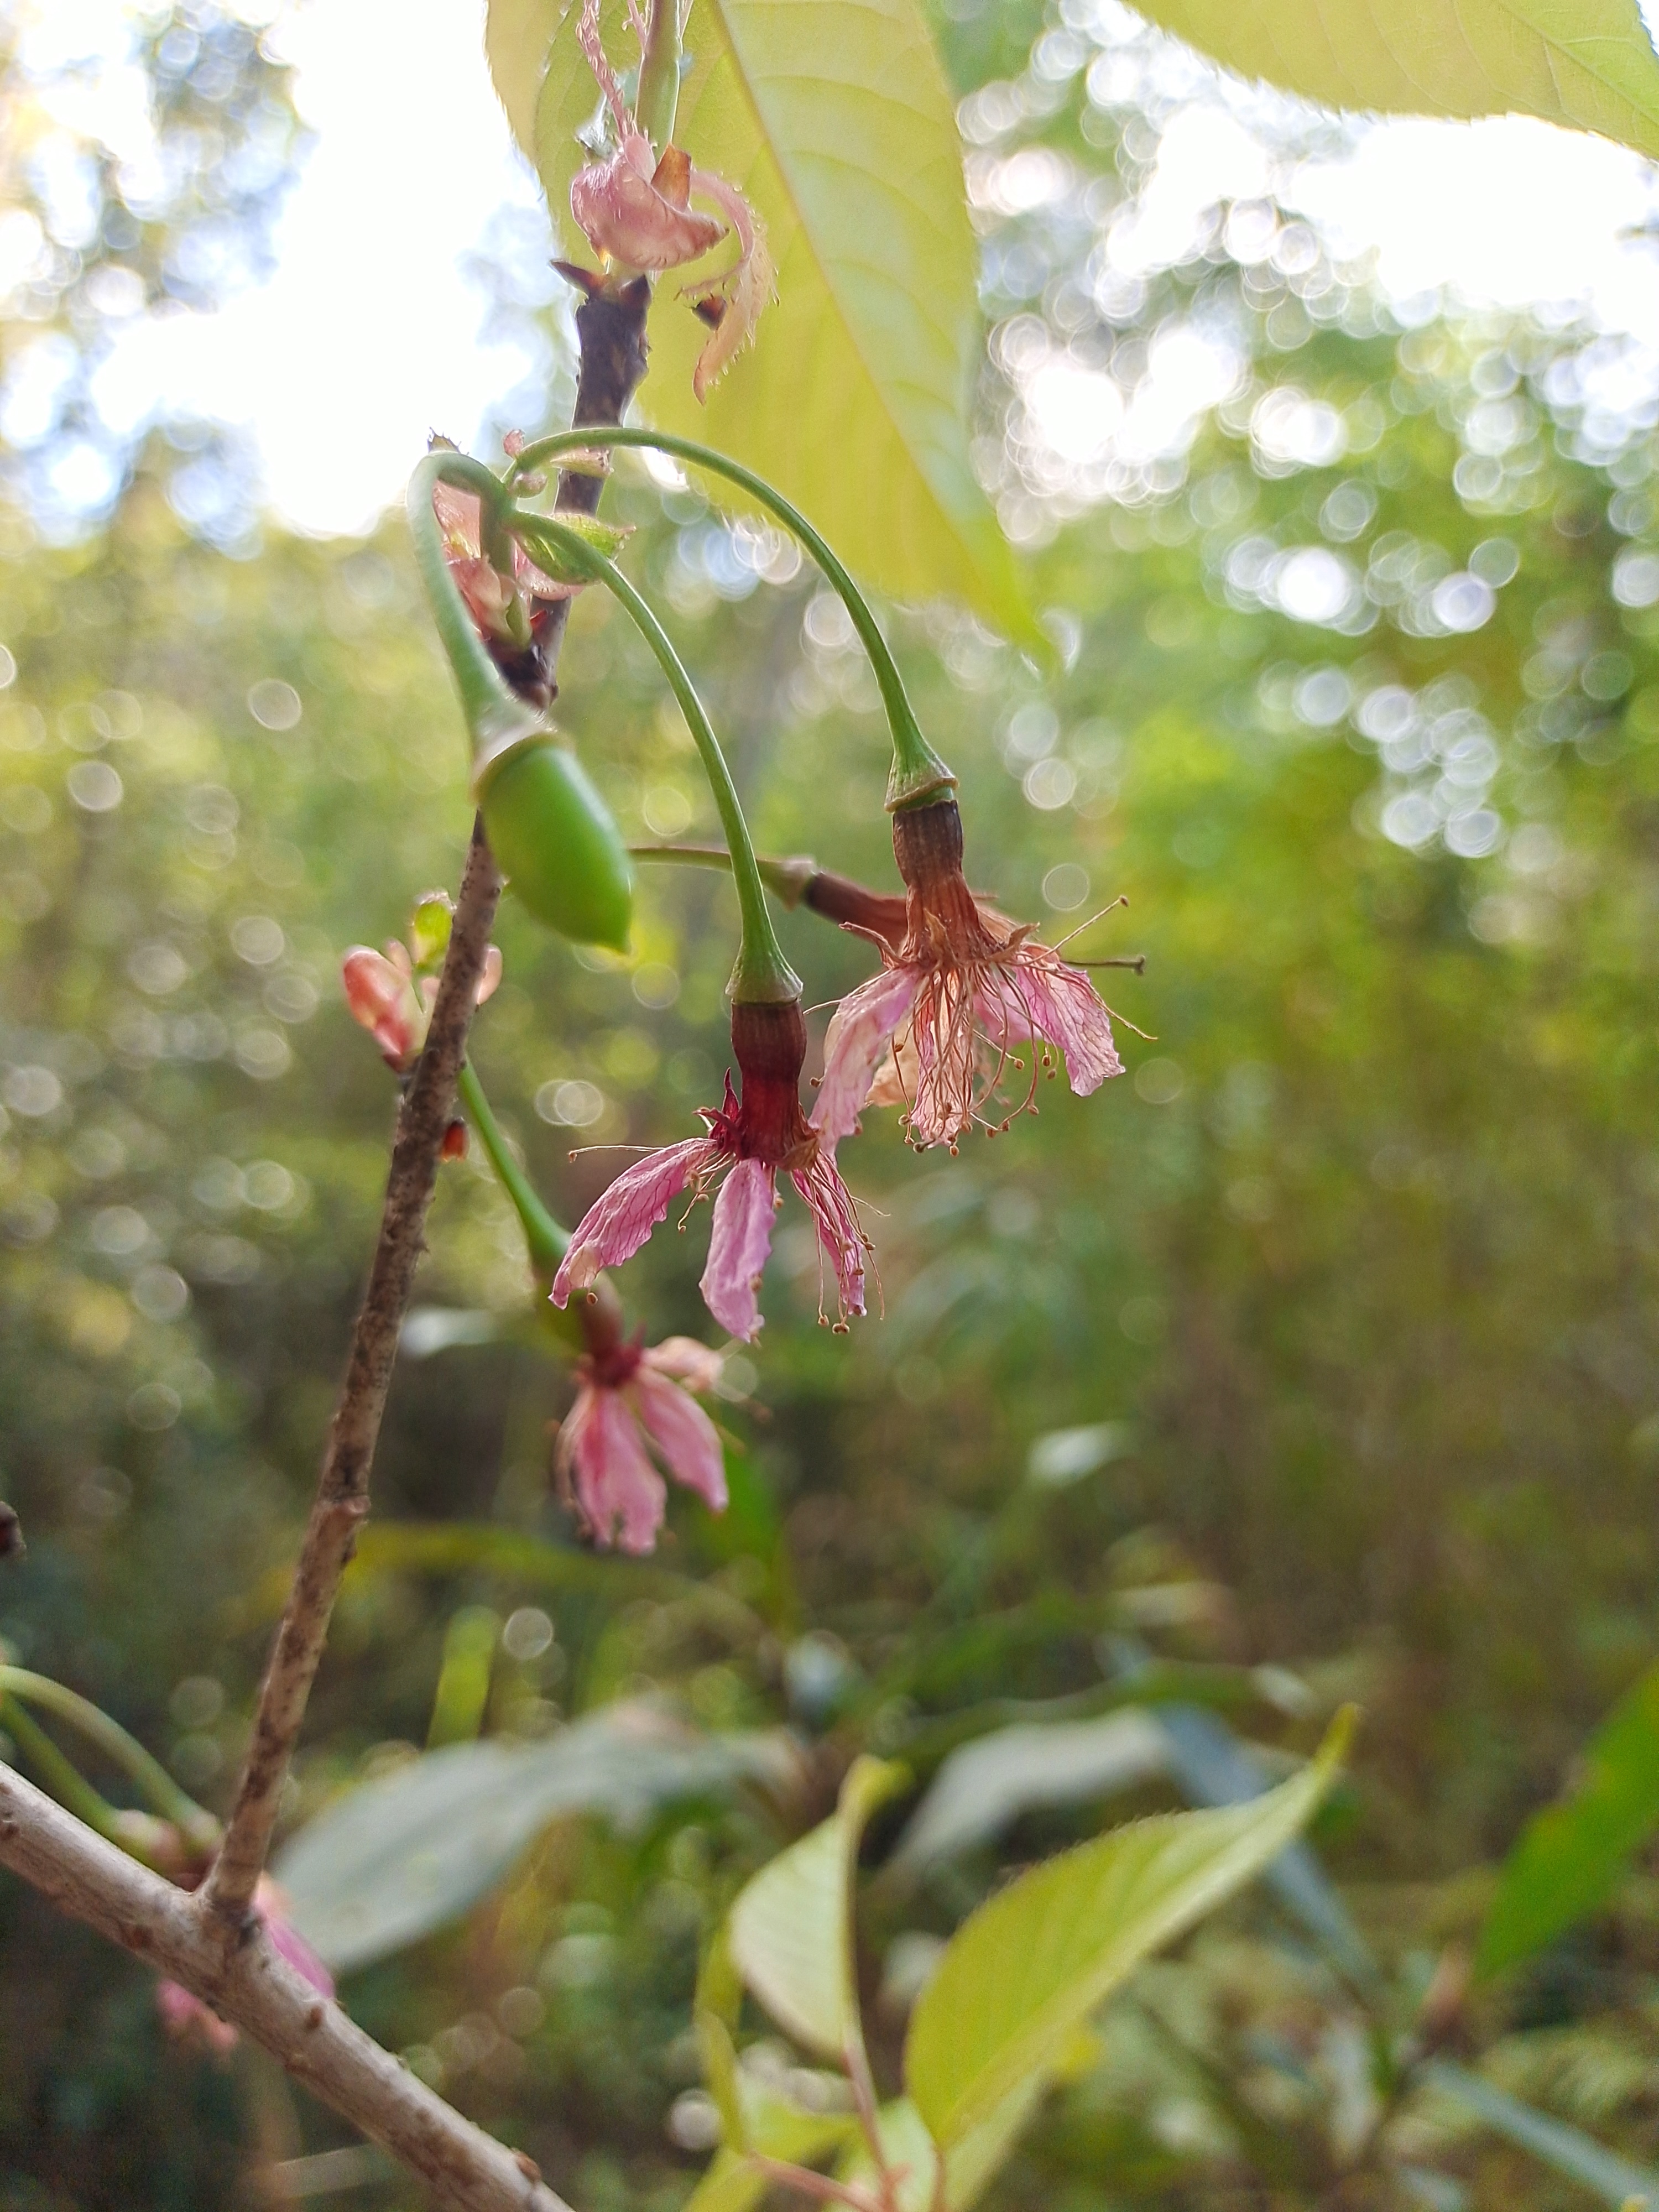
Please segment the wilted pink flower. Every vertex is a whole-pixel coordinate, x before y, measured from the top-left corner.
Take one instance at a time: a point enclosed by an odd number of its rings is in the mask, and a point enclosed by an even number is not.
[[[562,1308],[605,1267],[621,1264],[638,1250],[683,1189],[700,1199],[720,1183],[714,1207],[708,1260],[699,1285],[711,1315],[733,1335],[750,1341],[763,1325],[756,1296],[770,1245],[780,1170],[787,1175],[812,1214],[819,1245],[835,1273],[839,1295],[840,1326],[864,1311],[865,1239],[850,1196],[835,1166],[834,1145],[811,1128],[800,1109],[797,1085],[805,1051],[805,1030],[799,1002],[733,1006],[732,1039],[743,1085],[739,1098],[727,1076],[722,1107],[702,1110],[709,1134],[653,1152],[622,1171],[580,1222],[552,1285],[552,1301]]]
[[[581,586],[552,579],[538,568],[516,538],[513,546],[513,574],[510,580],[497,571],[483,554],[481,540],[481,502],[477,495],[440,482],[434,489],[434,506],[450,571],[479,629],[486,638],[512,645],[524,642],[510,625],[509,607],[515,586],[532,604],[530,619],[533,619],[535,602],[551,603],[573,596]]]
[[[811,1122],[833,1144],[851,1132],[865,1103],[904,1103],[910,1136],[919,1146],[955,1142],[972,1125],[1006,1127],[983,1110],[1021,1046],[1032,1048],[1026,1105],[1032,1103],[1039,1063],[1052,1046],[1064,1052],[1071,1088],[1084,1096],[1123,1069],[1114,1043],[1109,1013],[1086,975],[971,894],[962,874],[962,829],[956,802],[949,800],[895,815],[894,846],[908,891],[907,927],[901,944],[873,930],[884,969],[843,1000],[829,1027],[823,1081]]]
[[[691,206],[694,193],[720,207],[738,238],[739,258],[725,274],[687,289],[695,310],[714,331],[695,365],[694,390],[700,401],[748,338],[775,289],[774,276],[763,226],[740,191],[720,177],[695,167],[683,150],[671,144],[658,156],[635,112],[628,110],[602,44],[598,0],[584,0],[578,37],[610,110],[617,141],[616,152],[583,167],[571,183],[572,216],[595,250],[628,270],[656,274],[699,260],[724,237],[728,224]],[[631,9],[635,27],[644,48],[643,18]]]
[[[167,2032],[179,2039],[198,2039],[214,2056],[228,2057],[239,2042],[239,2031],[182,1985],[171,1980],[161,1980],[155,1990],[158,2011]],[[284,1916],[283,1893],[269,1876],[261,1875],[254,1893],[253,1911],[264,1922],[273,1948],[325,1997],[332,2000],[336,1986],[328,1968]]]
[[[698,259],[726,234],[724,222],[690,207],[693,167],[682,150],[671,145],[655,162],[648,139],[629,125],[618,151],[604,161],[585,167],[572,182],[571,202],[574,218],[595,249],[631,269],[655,273]]]
[[[412,957],[404,945],[388,941],[384,955],[363,945],[349,947],[342,960],[342,981],[348,1006],[355,1019],[374,1036],[389,1066],[401,1074],[412,1065],[424,1042],[440,981],[435,975],[423,975],[416,988]],[[494,992],[501,978],[502,961],[498,947],[489,946],[477,994],[477,1003],[482,1005]]]
[[[720,1356],[689,1338],[673,1337],[652,1348],[622,1341],[578,1361],[575,1404],[560,1428],[555,1455],[556,1473],[596,1541],[637,1554],[651,1552],[665,1514],[666,1487],[653,1461],[653,1452],[671,1477],[696,1492],[713,1512],[724,1511],[727,1501],[721,1443],[713,1421],[689,1393],[712,1389],[722,1365]]]
[[[695,169],[691,173],[691,186],[715,200],[727,213],[739,243],[739,258],[731,269],[708,285],[685,288],[695,312],[713,331],[693,369],[694,394],[701,403],[744,344],[751,340],[760,315],[775,294],[775,280],[762,223],[740,191],[716,175]]]

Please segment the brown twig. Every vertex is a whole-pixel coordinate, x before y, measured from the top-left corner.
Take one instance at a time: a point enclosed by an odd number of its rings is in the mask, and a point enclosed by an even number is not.
[[[291,1756],[328,1631],[333,1605],[368,1505],[369,1475],[441,1155],[501,883],[480,823],[475,828],[426,1044],[399,1110],[380,1231],[293,1584],[261,1691],[250,1745],[229,1827],[202,1893],[207,1906],[228,1921],[239,1923],[247,1913],[267,1856]]]
[[[369,1474],[459,1073],[501,884],[480,822],[476,824],[427,1042],[399,1115],[380,1232],[294,1583],[262,1688],[251,1744],[228,1833],[202,1893],[208,1907],[232,1923],[245,1919],[267,1856],[282,1793],[339,1586],[368,1507]],[[580,345],[575,423],[618,422],[647,365],[642,326],[649,289],[640,279],[617,298],[602,292],[585,301],[576,317]],[[592,511],[603,489],[600,479],[568,473],[559,486],[560,506]],[[540,645],[549,688],[562,639],[568,602],[561,602]]]
[[[0,1764],[0,1860],[59,1906],[168,1975],[270,2052],[296,2077],[423,2179],[441,2202],[462,2212],[569,2212],[524,2156],[511,2153],[462,2117],[329,2003],[274,1950],[253,1901],[340,1582],[368,1510],[370,1471],[501,884],[480,822],[476,823],[426,1043],[398,1114],[380,1231],[290,1595],[260,1692],[251,1746],[225,1840],[202,1888],[192,1895],[149,1871]],[[643,327],[650,287],[641,280],[586,299],[575,319],[582,347],[575,422],[618,422],[647,365]],[[560,485],[560,506],[592,512],[600,481],[569,473]],[[567,608],[561,603],[540,640],[549,687],[562,636]]]
[[[462,2212],[569,2212],[530,2165],[461,2116],[320,1994],[276,1952],[257,1917],[228,1946],[197,1899],[142,1866],[10,1770],[0,1765],[0,1861],[64,1911],[185,1985],[278,2059],[292,2075],[422,2179],[440,2203]]]

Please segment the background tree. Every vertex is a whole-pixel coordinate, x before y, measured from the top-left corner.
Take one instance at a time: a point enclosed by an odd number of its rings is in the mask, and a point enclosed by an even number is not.
[[[501,1888],[415,1947],[361,1960],[345,1987],[352,2010],[585,2206],[680,2201],[712,2138],[687,2033],[697,1944],[744,1876],[826,1810],[852,1752],[901,1753],[921,1776],[999,1724],[1097,1719],[1122,1696],[1123,1638],[1212,1669],[1236,1725],[1273,1749],[1307,1749],[1326,1708],[1359,1688],[1369,1716],[1355,1791],[1326,1817],[1333,1862],[1398,1991],[1478,1925],[1485,1891],[1468,1873],[1506,1845],[1650,1656],[1652,731],[1658,601],[1648,409],[1610,404],[1609,348],[1591,332],[1449,312],[1403,329],[1367,273],[1271,202],[1215,209],[1164,263],[1132,266],[1121,250],[1178,98],[1164,48],[1115,18],[1021,22],[1012,10],[943,23],[984,234],[991,340],[975,448],[1064,672],[1046,681],[975,621],[922,614],[893,625],[925,721],[949,734],[978,865],[1010,908],[1082,920],[1122,890],[1106,949],[1147,951],[1113,1000],[1157,1041],[1127,1041],[1131,1080],[1086,1107],[1045,1091],[1042,1120],[975,1159],[902,1159],[896,1132],[864,1140],[881,1227],[887,1326],[830,1345],[809,1248],[781,1243],[764,1365],[730,1360],[732,1508],[724,1522],[676,1502],[672,1545],[650,1566],[598,1562],[548,1497],[545,1429],[568,1386],[526,1328],[520,1228],[477,1159],[447,1172],[380,1468],[383,1542],[350,1588],[299,1772],[294,1821],[432,1740],[534,1742],[650,1681],[705,1732],[790,1719],[811,1746],[782,1802],[711,1781],[641,1824],[556,1824]],[[385,1074],[334,1000],[344,945],[399,931],[412,889],[457,875],[464,764],[400,534],[317,547],[275,538],[254,563],[222,559],[167,503],[159,465],[140,467],[106,533],[58,551],[29,543],[26,507],[4,572],[4,640],[19,669],[0,704],[7,963],[4,1393],[9,1488],[31,1552],[4,1632],[18,1657],[74,1682],[214,1804],[230,1784],[374,1222],[388,1103]],[[1292,2201],[1568,2203],[1571,2186],[1419,2081],[1399,2111],[1365,2062],[1365,2019],[1270,1902],[1239,1906],[1178,1960],[1147,1971],[1104,2017],[1103,2039],[1000,2185],[1009,2203],[1206,2203],[1241,2186]],[[246,2051],[229,2074],[159,2049],[150,1981],[10,1889],[6,1900],[6,2184],[19,2203],[197,2203],[264,2165],[331,2148]],[[778,535],[617,473],[648,580],[729,733],[762,845],[883,881],[885,732],[840,607]],[[573,1144],[655,1142],[713,1093],[726,1050],[713,878],[650,874],[626,1018],[617,969],[504,913],[506,980],[477,1034],[477,1063],[541,1187],[572,1218],[605,1176]],[[1645,1881],[1455,2017],[1484,2051],[1484,2075],[1652,2157]],[[1114,1773],[1133,1807],[1187,1786],[1130,1736],[1050,1739],[1048,1780],[870,1899],[874,2063],[890,2072],[909,1973],[1009,1861],[1094,1831]],[[678,725],[637,641],[595,593],[580,603],[560,706],[627,833],[641,840],[714,830]],[[696,1263],[673,1239],[634,1262],[664,1323],[696,1322]],[[786,950],[844,986],[869,963],[805,913],[784,918]],[[1210,376],[1159,439],[1135,441],[1183,359]],[[295,2171],[398,2202],[372,2165]],[[1067,440],[1067,396],[1121,434]]]

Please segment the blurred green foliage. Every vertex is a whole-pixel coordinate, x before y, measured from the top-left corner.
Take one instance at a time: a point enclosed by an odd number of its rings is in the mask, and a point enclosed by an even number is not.
[[[923,724],[962,775],[971,879],[1086,956],[1148,956],[1146,979],[1104,971],[1130,1073],[1086,1103],[1045,1085],[1039,1115],[955,1158],[913,1155],[872,1113],[842,1165],[868,1206],[885,1311],[842,1340],[819,1328],[811,1232],[787,1216],[768,1279],[762,1346],[727,1367],[733,1504],[722,1522],[680,1497],[659,1559],[636,1566],[575,1551],[547,1461],[569,1386],[534,1323],[519,1230],[477,1158],[446,1170],[375,1477],[374,1536],[346,1596],[314,1702],[293,1801],[297,1821],[433,1735],[531,1735],[648,1687],[704,1728],[799,1732],[793,1790],[711,1797],[633,1828],[566,1822],[501,1893],[422,1948],[350,1978],[346,2000],[371,2030],[516,2143],[587,2212],[678,2204],[702,2162],[690,2013],[697,1946],[745,1875],[821,1815],[854,1751],[903,1754],[924,1779],[953,1742],[1035,1704],[1097,1710],[1134,1632],[1169,1660],[1204,1662],[1243,1731],[1276,1753],[1306,1751],[1342,1696],[1365,1708],[1353,1785],[1317,1838],[1400,1993],[1428,1986],[1436,1954],[1477,1929],[1491,1882],[1480,1871],[1554,1795],[1577,1747],[1654,1650],[1659,716],[1656,457],[1640,406],[1601,396],[1609,349],[1577,328],[1452,313],[1394,317],[1272,208],[1218,210],[1166,268],[1127,273],[1102,246],[1133,209],[1174,96],[1080,74],[1093,49],[1074,27],[964,9],[947,30],[987,236],[981,457],[1064,665],[1048,676],[947,612],[894,617]],[[362,544],[264,545],[231,559],[192,538],[143,465],[102,536],[53,549],[9,512],[0,545],[0,1484],[24,1516],[27,1560],[3,1566],[3,1634],[23,1663],[61,1676],[114,1713],[219,1806],[233,1776],[374,1232],[394,1081],[338,998],[345,945],[400,934],[416,894],[454,884],[469,824],[465,743],[398,524]],[[1414,2160],[1486,2208],[1586,2201],[1439,2100],[1378,2092],[1362,2009],[1261,1897],[1139,1976],[1101,2026],[1101,2055],[1053,2104],[992,2200],[1086,2212],[1132,2203],[1392,2205]],[[147,1976],[9,1884],[0,1899],[0,2206],[204,2207],[229,2202],[250,2165],[319,2152],[340,2139],[245,2051],[228,2072],[162,2043]],[[727,741],[760,842],[891,886],[875,690],[837,607],[780,543],[629,465],[607,495]],[[476,1029],[476,1059],[549,1202],[568,1220],[602,1187],[611,1163],[585,1149],[690,1134],[726,1063],[721,993],[733,939],[728,887],[705,874],[645,872],[633,957],[578,954],[505,903],[506,981]],[[1650,1872],[1519,1975],[1449,2014],[1491,2078],[1636,2159],[1655,2159],[1659,1905]],[[593,594],[571,625],[558,714],[630,838],[713,832],[689,737],[628,625]],[[946,1933],[1004,1868],[1094,1831],[1105,1793],[1028,1813],[907,1886],[878,1879],[868,1899],[872,2057],[892,2086],[920,1939]],[[1180,342],[1237,350],[1228,396],[1195,421],[1190,447],[1139,459],[1052,442],[1068,392],[1153,381]],[[704,1222],[664,1234],[621,1287],[651,1335],[707,1332],[696,1292]],[[823,1004],[869,970],[867,948],[798,913],[785,948]],[[456,1685],[480,1607],[505,1624],[486,1682]],[[356,2201],[408,2201],[372,2166]]]

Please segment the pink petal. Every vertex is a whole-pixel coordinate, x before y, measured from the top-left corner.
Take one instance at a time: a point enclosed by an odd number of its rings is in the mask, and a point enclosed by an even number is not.
[[[1064,963],[1048,947],[1026,945],[1016,961],[1013,988],[1027,1006],[1031,1027],[1065,1052],[1069,1085],[1077,1096],[1087,1096],[1103,1081],[1123,1072],[1112,1033],[1109,1015],[1088,975]]]
[[[307,1981],[323,1995],[332,1999],[335,1984],[328,1968],[296,1929],[281,1915],[269,1917],[267,1924],[273,1948]]]
[[[917,1088],[917,1056],[912,1027],[907,1023],[896,1032],[890,1047],[875,1071],[866,1103],[866,1108],[908,1107]]]
[[[842,1316],[864,1315],[865,1246],[854,1202],[828,1149],[823,1147],[805,1173],[792,1173],[792,1181],[813,1214],[820,1246],[830,1259],[836,1278]]]
[[[333,1978],[328,1968],[287,1917],[288,1901],[285,1893],[269,1874],[260,1875],[253,1896],[254,1909],[264,1921],[273,1948],[314,1987],[331,2000],[336,1992]]]
[[[868,1097],[874,1071],[915,1000],[921,978],[919,969],[901,967],[881,972],[850,993],[837,1007],[826,1036],[824,1070],[810,1123],[832,1146],[853,1132]]]
[[[738,1339],[753,1340],[762,1325],[756,1294],[769,1250],[775,1205],[775,1169],[757,1160],[738,1160],[727,1177],[714,1204],[708,1260],[699,1285],[707,1306],[715,1320]]]
[[[506,638],[510,635],[507,612],[511,594],[508,585],[489,562],[478,556],[450,560],[450,574],[481,636]]]
[[[237,2028],[222,2020],[197,1997],[174,1981],[162,1980],[156,1987],[157,2008],[166,2031],[175,2038],[183,2039],[193,2033],[199,2034],[216,2055],[227,2057],[240,2040]]]
[[[434,487],[433,501],[434,513],[444,538],[446,556],[452,563],[481,556],[481,504],[477,495],[441,482]]]
[[[407,975],[383,955],[364,945],[349,948],[342,961],[342,982],[349,1009],[358,1024],[369,1031],[386,1056],[395,1065],[402,1065],[417,1048],[424,1034],[425,1024],[420,1006]]]
[[[568,1455],[582,1511],[598,1543],[637,1554],[651,1552],[665,1514],[666,1486],[651,1465],[633,1414],[617,1390],[601,1388],[585,1390],[560,1436],[562,1446],[567,1431],[576,1431]]]
[[[775,295],[775,274],[763,226],[740,191],[719,175],[695,168],[691,171],[691,188],[720,204],[738,234],[741,250],[738,262],[700,297],[699,304],[708,310],[717,304],[721,311],[694,369],[693,392],[700,403],[752,334],[760,315]]]
[[[611,67],[603,43],[599,17],[599,0],[585,0],[577,30],[578,41],[599,84],[617,131],[625,140],[634,127],[626,107],[620,87]]]
[[[503,961],[500,948],[492,944],[487,949],[483,966],[477,988],[475,1004],[481,1006],[493,995],[501,982],[503,970]]]
[[[658,1448],[670,1474],[679,1483],[696,1491],[713,1511],[724,1511],[727,1502],[722,1444],[714,1424],[702,1407],[678,1385],[641,1367],[629,1387],[638,1416]]]
[[[570,200],[574,218],[595,249],[631,269],[658,272],[698,259],[725,235],[725,226],[714,217],[672,204],[651,181],[648,144],[634,133],[621,150],[605,161],[584,167],[571,182]]]
[[[499,629],[507,596],[507,582],[483,556],[481,544],[481,505],[478,496],[441,482],[434,489],[434,512],[443,536],[445,553],[453,577],[481,631]],[[514,577],[520,586],[534,597],[556,600],[570,597],[579,586],[561,583],[545,575],[515,540],[514,552]]]
[[[712,1391],[719,1381],[725,1362],[722,1354],[688,1337],[675,1335],[646,1349],[641,1355],[641,1364],[699,1392]]]
[[[696,1175],[722,1156],[719,1146],[706,1138],[690,1139],[652,1153],[623,1170],[590,1208],[578,1225],[552,1285],[551,1297],[556,1306],[565,1307],[572,1290],[586,1289],[602,1268],[623,1263],[644,1244],[655,1225],[664,1218],[675,1197]]]

